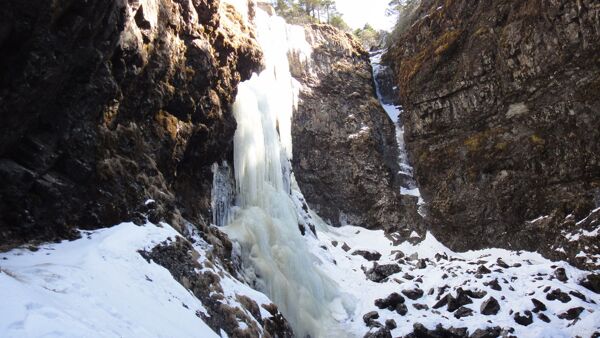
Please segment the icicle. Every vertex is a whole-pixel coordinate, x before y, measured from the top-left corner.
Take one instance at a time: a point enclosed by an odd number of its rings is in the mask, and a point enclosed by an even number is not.
[[[227,163],[223,161],[222,166],[215,162],[212,167],[213,177],[213,185],[211,193],[212,224],[219,226],[223,226],[227,224],[231,221],[231,206],[233,202],[234,193],[233,189],[233,185],[231,177],[231,171]]]

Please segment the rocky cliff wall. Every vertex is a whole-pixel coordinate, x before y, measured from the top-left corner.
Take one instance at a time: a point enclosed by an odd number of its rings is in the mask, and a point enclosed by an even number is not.
[[[418,224],[420,217],[416,211],[416,199],[400,195],[397,155],[398,148],[395,138],[395,127],[377,100],[368,54],[352,36],[327,25],[305,26],[306,39],[312,50],[308,60],[304,60],[294,53],[290,53],[292,74],[301,84],[298,109],[294,114],[292,127],[293,145],[293,168],[300,187],[310,206],[322,217],[335,225],[346,223],[373,228],[384,228],[391,231],[402,230],[408,224]]]
[[[254,38],[254,31],[231,6],[214,0],[174,1],[151,0],[139,1],[102,0],[94,1],[31,1],[9,0],[0,7],[0,185],[0,245],[5,248],[32,240],[55,240],[75,236],[74,228],[94,228],[132,219],[142,221],[147,214],[154,223],[163,220],[181,228],[181,216],[203,227],[210,211],[211,164],[231,157],[233,135],[236,125],[230,109],[238,83],[260,68],[262,54]]]
[[[386,58],[395,68],[401,102],[405,108],[406,143],[416,171],[416,177],[429,208],[429,222],[435,234],[454,249],[470,249],[493,246],[538,250],[553,258],[568,258],[577,264],[591,268],[599,265],[598,212],[590,212],[600,205],[600,5],[597,1],[539,0],[516,1],[426,0],[421,3],[415,19],[395,42]]]

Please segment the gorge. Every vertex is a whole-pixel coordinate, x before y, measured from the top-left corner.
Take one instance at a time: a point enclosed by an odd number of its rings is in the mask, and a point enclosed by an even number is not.
[[[0,86],[0,337],[77,336],[130,337],[599,337],[600,312],[598,162],[599,99],[596,83],[600,73],[597,52],[600,45],[600,6],[593,1],[494,1],[492,6],[479,1],[419,1],[410,25],[383,49],[367,52],[352,35],[325,24],[290,25],[267,3],[242,0],[32,1],[30,5],[10,0],[0,11],[0,45]]]

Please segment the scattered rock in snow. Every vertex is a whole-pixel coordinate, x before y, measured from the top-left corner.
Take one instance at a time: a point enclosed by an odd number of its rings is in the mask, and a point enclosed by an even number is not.
[[[373,328],[368,332],[364,335],[364,338],[392,338],[392,336],[389,329],[385,328],[386,327],[383,327],[379,328]]]
[[[402,316],[405,316],[407,314],[408,310],[407,305],[403,303],[396,305],[396,312]]]
[[[405,301],[404,297],[399,294],[394,292],[389,295],[384,299],[379,299],[375,300],[374,304],[380,309],[384,309],[386,308],[390,310],[394,310],[397,306],[397,305],[405,302]]]
[[[425,269],[427,266],[427,262],[426,264],[427,260],[425,259],[419,259],[416,265],[416,268],[419,269]]]
[[[497,265],[503,268],[508,269],[509,267],[510,266],[506,263],[500,258],[498,258],[496,262]]]
[[[486,266],[482,265],[480,265],[477,270],[478,273],[481,274],[487,274],[491,273],[491,269],[490,271]]]
[[[558,268],[554,271],[554,275],[559,281],[563,282],[566,282],[568,279],[567,275],[566,277],[566,272],[564,268],[560,267],[562,268]]]
[[[502,333],[502,329],[499,327],[488,327],[490,328],[482,329],[478,329],[468,338],[495,338],[499,337]]]
[[[344,242],[341,248],[345,251],[347,252],[352,249],[348,246],[348,244]]]
[[[394,319],[389,319],[385,321],[385,327],[390,330],[397,328],[397,325]]]
[[[570,293],[569,294],[575,297],[587,302],[587,298],[584,295],[577,291],[573,290],[568,292]]]
[[[397,250],[393,250],[392,253],[394,256],[394,260],[399,260],[405,257],[405,254],[401,251]]]
[[[584,307],[576,307],[570,309],[565,312],[558,315],[558,319],[573,320],[579,318],[579,315],[584,311]]]
[[[440,323],[436,326],[435,330],[428,330],[424,325],[416,322],[413,326],[413,332],[405,336],[405,338],[438,338],[442,337],[455,338],[468,338],[468,332],[467,328],[453,328],[445,329]]]
[[[547,323],[549,323],[552,321],[543,313],[538,313],[537,317],[541,320]]]
[[[454,313],[454,317],[458,319],[465,317],[472,316],[473,312],[473,310],[464,306],[459,307]]]
[[[452,297],[449,293],[447,301],[448,306],[447,309],[449,312],[453,312],[463,305],[471,304],[473,302],[463,290],[462,288],[457,288],[456,298]]]
[[[516,323],[521,324],[519,325],[527,326],[533,323],[533,316],[531,312],[529,311],[524,311],[524,315],[520,315],[522,314],[520,312],[516,312],[514,315],[514,319]]]
[[[567,303],[567,302],[571,301],[571,297],[566,293],[562,292],[561,289],[557,288],[551,292],[546,295],[546,299],[551,301],[556,300],[558,300],[563,303]]]
[[[532,310],[535,314],[536,313],[543,311],[546,311],[547,309],[546,305],[542,302],[534,298],[531,299],[531,300],[534,305],[534,309]]]
[[[415,309],[420,310],[428,310],[429,308],[429,306],[425,304],[415,303],[412,305]]]
[[[353,255],[357,255],[361,256],[367,260],[370,261],[377,261],[381,258],[381,254],[379,252],[375,251],[360,250],[356,250],[351,254]]]
[[[580,281],[579,283],[582,287],[583,286],[593,292],[598,293],[600,294],[600,274],[589,274],[586,278]]]
[[[502,288],[499,284],[497,279],[495,279],[488,282],[484,282],[484,286],[488,286],[492,289],[497,291],[501,291],[502,289]]]
[[[499,312],[500,308],[500,306],[498,302],[494,297],[490,297],[481,304],[480,311],[483,315],[495,315]]]
[[[363,316],[363,320],[368,327],[372,320],[375,320],[379,318],[379,313],[376,311],[373,311],[369,312],[364,315]]]
[[[414,300],[418,299],[422,297],[424,293],[420,288],[415,288],[413,289],[407,289],[400,291],[408,298]]]
[[[401,267],[397,264],[385,264],[381,265],[374,263],[373,267],[365,272],[368,279],[375,282],[381,282],[388,277],[392,275],[401,271]]]
[[[472,290],[468,289],[470,290],[465,290],[465,292],[469,297],[477,299],[480,299],[486,296],[487,294],[487,292],[483,290]]]

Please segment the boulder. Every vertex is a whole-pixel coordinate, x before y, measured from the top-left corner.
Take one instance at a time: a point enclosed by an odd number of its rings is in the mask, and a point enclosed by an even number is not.
[[[498,302],[494,297],[490,297],[481,304],[480,311],[483,315],[495,315],[499,312],[500,308],[500,306]]]
[[[520,312],[516,312],[514,315],[514,319],[516,323],[521,324],[519,325],[527,326],[533,323],[533,316],[531,312],[529,311],[524,311],[524,313],[522,316]]]
[[[394,263],[390,264],[385,264],[381,265],[374,263],[373,267],[365,272],[368,279],[375,282],[381,282],[388,277],[392,275],[401,271],[400,265]]]

